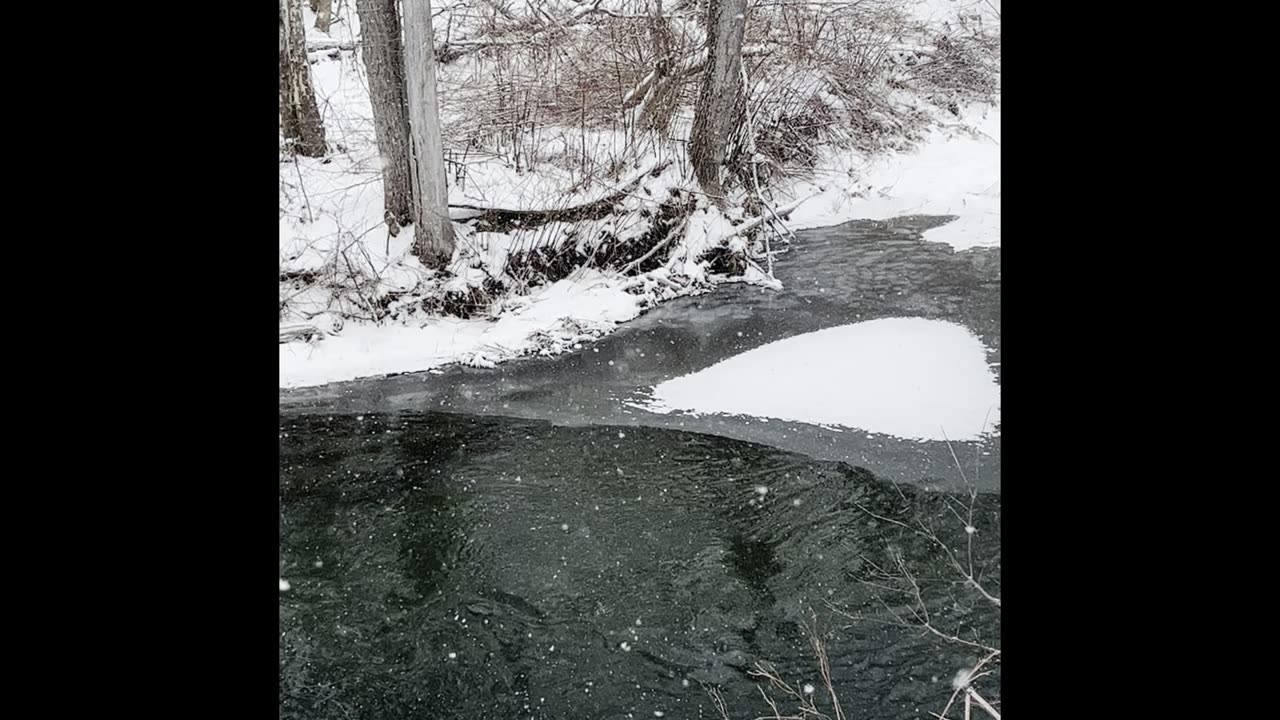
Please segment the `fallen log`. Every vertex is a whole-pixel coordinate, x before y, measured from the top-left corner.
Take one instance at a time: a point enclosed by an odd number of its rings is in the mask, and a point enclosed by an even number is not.
[[[279,275],[280,282],[285,282],[298,281],[309,284],[314,282],[319,278],[320,270],[282,270]]]
[[[561,208],[527,209],[510,209],[451,203],[449,208],[471,211],[476,214],[466,220],[487,231],[501,232],[513,228],[531,228],[554,222],[576,222],[601,219],[613,212],[614,206],[634,191],[646,177],[656,176],[670,165],[670,161],[665,161],[637,174],[613,192],[593,201]]]
[[[300,324],[282,325],[279,330],[279,342],[282,344],[299,339],[309,340],[313,338],[319,339],[324,337],[324,333],[314,325]]]
[[[326,51],[335,50],[350,51],[354,50],[359,46],[359,42],[320,41],[306,43],[306,49],[308,53],[322,52]]]

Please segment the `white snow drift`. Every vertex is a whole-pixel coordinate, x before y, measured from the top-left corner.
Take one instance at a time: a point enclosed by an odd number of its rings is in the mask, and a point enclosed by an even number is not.
[[[365,376],[426,370],[456,362],[492,367],[496,362],[550,347],[568,349],[588,337],[597,337],[612,331],[616,324],[636,317],[641,311],[637,296],[625,292],[612,278],[594,270],[582,270],[568,278],[537,290],[518,306],[514,303],[495,320],[436,318],[416,326],[355,324],[317,344],[294,343],[280,344],[280,384],[282,388],[320,385]]]
[[[1000,388],[986,361],[986,349],[975,335],[957,324],[919,318],[889,318],[831,328],[777,341],[733,357],[704,370],[657,385],[645,408],[656,412],[687,411],[695,414],[714,413],[738,414],[862,430],[921,440],[973,440],[999,422]]]
[[[865,158],[857,154],[836,153],[823,161],[813,180],[798,182],[792,192],[798,197],[818,190],[820,194],[803,204],[791,217],[791,226],[796,229],[829,226],[856,219],[885,219],[908,215],[952,215],[957,219],[923,233],[926,240],[947,243],[957,250],[1001,245],[1001,203],[1000,108],[975,106],[965,108],[961,118],[951,126],[934,128],[913,152]]]

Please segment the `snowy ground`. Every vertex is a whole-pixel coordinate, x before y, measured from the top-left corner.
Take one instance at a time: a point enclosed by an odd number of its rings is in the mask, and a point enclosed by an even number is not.
[[[790,218],[795,229],[829,226],[854,219],[883,219],[907,215],[953,215],[957,219],[925,233],[924,239],[951,244],[956,250],[1000,245],[1000,111],[998,107],[969,107],[954,125],[932,130],[929,137],[915,152],[866,159],[848,155],[830,157],[821,163],[825,167],[811,183],[799,183],[793,192],[797,196],[820,187],[822,193],[802,205]]]
[[[638,297],[622,290],[619,284],[591,269],[536,291],[521,304],[502,313],[496,320],[437,318],[418,326],[395,324],[348,324],[339,334],[313,344],[298,342],[281,345],[281,387],[311,386],[360,377],[425,370],[456,362],[485,366],[533,351],[552,353],[580,347],[583,341],[610,332],[617,324],[636,317],[641,311]]]
[[[972,333],[957,324],[919,318],[889,318],[830,328],[777,341],[733,357],[704,370],[660,384],[653,389],[651,400],[635,406],[655,412],[724,413],[809,423],[834,428],[850,428],[921,440],[975,440],[1000,422],[1000,389],[986,361],[986,349]]]
[[[589,269],[511,302],[493,317],[464,320],[435,317],[379,324],[356,319],[361,313],[346,306],[335,309],[322,287],[282,295],[282,323],[312,324],[329,334],[318,342],[296,341],[280,345],[280,387],[300,387],[391,373],[421,371],[456,362],[487,365],[532,352],[560,352],[608,332],[645,310],[645,300],[624,290],[625,278]],[[324,160],[282,158],[280,238],[282,272],[332,272],[337,280],[355,277],[367,280],[361,291],[376,299],[416,287],[429,275],[410,254],[412,228],[391,239],[382,223],[381,183],[367,94],[357,53],[343,52],[334,60],[321,51],[311,68],[329,142],[346,150]],[[795,229],[826,226],[861,218],[877,219],[912,214],[954,215],[958,219],[926,233],[926,238],[962,249],[1000,244],[1000,112],[998,107],[965,107],[950,127],[935,129],[913,153],[867,158],[851,154],[833,154],[819,163],[823,169],[812,181],[791,188],[794,198],[817,192],[793,214],[791,224]],[[468,158],[464,177],[451,178],[450,203],[520,208],[553,196],[570,205],[602,196],[612,188],[584,183],[554,155],[571,149],[549,135],[538,144],[543,156],[533,172],[518,172],[497,159]],[[455,270],[466,276],[469,259],[548,241],[545,237],[507,237],[489,233],[487,237],[462,236],[459,244],[470,257],[461,257]],[[920,0],[913,5],[919,17],[948,18],[959,12],[981,12],[986,21],[998,23],[998,0]],[[329,37],[310,28],[309,42],[349,42],[358,32],[353,19],[336,23]],[[604,133],[589,142],[607,145],[615,140]]]

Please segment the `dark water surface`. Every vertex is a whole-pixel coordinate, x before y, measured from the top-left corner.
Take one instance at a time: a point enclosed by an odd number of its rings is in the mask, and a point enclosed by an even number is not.
[[[655,384],[708,367],[722,360],[773,341],[834,326],[887,317],[923,317],[965,325],[986,344],[997,379],[1000,373],[1000,248],[982,248],[957,253],[948,245],[923,241],[921,233],[945,221],[935,217],[909,217],[886,221],[862,221],[799,233],[800,240],[777,262],[776,273],[785,286],[780,293],[739,284],[719,288],[714,293],[667,302],[581,350],[552,358],[525,358],[487,369],[460,367],[280,392],[282,413],[293,415],[441,410],[466,414],[548,420],[565,426],[616,425],[660,427],[708,433],[766,444],[819,459],[848,462],[895,482],[956,487],[965,479],[985,491],[1000,491],[1000,437],[998,429],[981,442],[948,444],[901,439],[877,433],[841,431],[804,424],[737,416],[661,415],[626,405]],[[952,453],[962,458],[963,476]]]
[[[820,711],[831,712],[804,624],[817,624],[844,712],[848,718],[915,718],[941,710],[957,670],[974,663],[980,651],[898,623],[917,602],[903,573],[915,578],[933,626],[979,644],[1000,646],[999,611],[961,581],[938,544],[910,528],[931,528],[964,565],[970,556],[984,589],[1000,594],[1000,495],[993,493],[961,498],[887,482],[860,468],[715,436],[639,426],[564,426],[542,421],[404,411],[378,414],[281,414],[281,575],[292,587],[280,593],[281,718],[462,719],[716,718],[706,687],[719,689],[733,719],[770,713],[747,671],[758,661],[769,661],[795,687],[813,683]],[[987,699],[999,701],[999,673],[980,682]],[[832,613],[832,607],[848,610],[858,621]]]

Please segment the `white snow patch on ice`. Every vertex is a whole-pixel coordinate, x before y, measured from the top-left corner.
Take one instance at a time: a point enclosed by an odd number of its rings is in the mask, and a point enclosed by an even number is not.
[[[979,339],[961,325],[920,318],[888,318],[826,329],[777,341],[730,358],[707,369],[660,384],[654,390],[646,408],[656,412],[726,413],[763,417],[821,425],[850,427],[907,438],[929,440],[973,440],[999,422],[1000,389],[986,361],[986,350]]]
[[[958,219],[923,233],[926,240],[950,243],[956,250],[1000,245],[1001,225],[1000,174],[1000,108],[978,105],[963,110],[959,122],[932,130],[914,152],[881,155],[868,159],[857,156],[836,155],[818,162],[825,169],[810,182],[799,183],[790,192],[797,197],[823,187],[821,194],[803,203],[792,215],[789,224],[794,229],[830,226],[857,219],[886,219],[907,215],[955,215]]]

